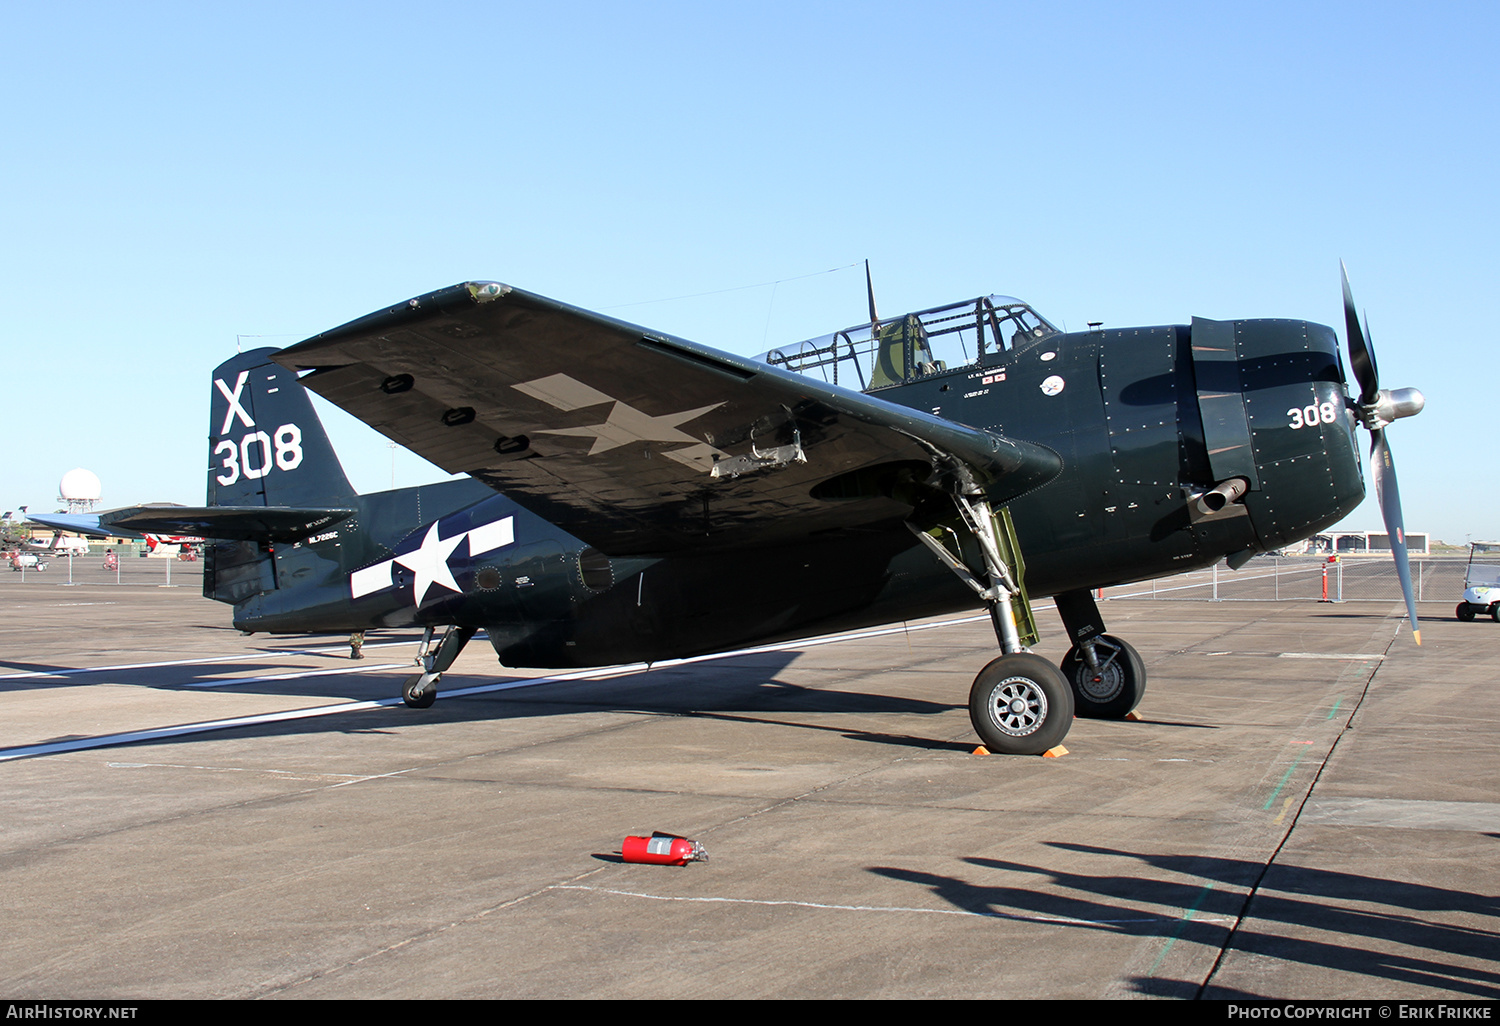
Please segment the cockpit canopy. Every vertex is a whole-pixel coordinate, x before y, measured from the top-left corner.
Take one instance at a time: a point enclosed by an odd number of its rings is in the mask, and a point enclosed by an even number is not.
[[[866,392],[985,362],[1058,333],[1057,329],[1020,300],[1006,296],[992,295],[861,325],[770,351],[758,358],[772,365],[816,377],[830,383]]]

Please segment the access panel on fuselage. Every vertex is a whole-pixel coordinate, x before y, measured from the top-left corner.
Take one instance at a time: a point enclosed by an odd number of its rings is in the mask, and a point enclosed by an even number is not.
[[[1199,438],[1201,431],[1193,398],[1190,366],[1185,366],[1178,326],[1159,326],[1099,332],[1099,389],[1104,407],[1112,476],[1105,489],[1103,537],[1111,544],[1103,559],[1125,579],[1148,575],[1194,555],[1194,537],[1185,508],[1184,482],[1190,475],[1190,458],[1184,448],[1185,440]]]
[[[1105,332],[1099,350],[1099,380],[1116,484],[1171,488],[1178,484],[1179,457],[1178,386],[1176,362],[1177,352],[1176,328],[1158,327]]]

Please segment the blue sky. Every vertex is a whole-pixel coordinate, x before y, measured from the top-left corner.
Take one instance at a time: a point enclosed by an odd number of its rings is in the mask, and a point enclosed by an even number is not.
[[[7,130],[0,176],[0,295],[5,301],[0,508],[55,509],[58,479],[76,465],[99,474],[107,506],[150,500],[202,502],[210,370],[237,346],[284,345],[409,296],[467,279],[496,279],[745,355],[858,322],[865,314],[862,260],[870,259],[884,314],[995,292],[1018,295],[1064,326],[1184,323],[1191,317],[1295,316],[1342,327],[1337,260],[1348,261],[1357,300],[1367,311],[1385,386],[1420,386],[1429,408],[1391,431],[1409,527],[1451,541],[1500,536],[1500,463],[1493,451],[1500,367],[1491,301],[1496,284],[1497,5],[1068,3],[761,4],[256,4],[239,11],[189,4],[0,4],[0,107]],[[326,419],[352,479],[364,491],[391,486],[393,454],[384,440],[333,410]],[[412,455],[395,454],[400,486],[442,476]],[[1369,500],[1345,526],[1379,529],[1379,512]]]

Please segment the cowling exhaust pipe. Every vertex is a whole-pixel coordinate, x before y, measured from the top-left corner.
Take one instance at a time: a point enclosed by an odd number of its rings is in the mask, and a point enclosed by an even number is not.
[[[1244,478],[1235,477],[1220,483],[1211,490],[1200,495],[1196,500],[1196,507],[1200,514],[1207,516],[1220,512],[1229,504],[1238,500],[1245,494],[1249,482]]]

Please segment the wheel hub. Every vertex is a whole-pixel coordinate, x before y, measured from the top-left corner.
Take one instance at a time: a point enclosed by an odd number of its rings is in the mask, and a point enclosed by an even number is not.
[[[1120,664],[1121,651],[1100,640],[1096,645],[1099,661],[1099,670],[1097,674],[1090,672],[1087,664],[1080,661],[1074,675],[1074,683],[1077,691],[1085,698],[1095,703],[1104,704],[1114,700],[1121,694],[1125,686],[1124,673]]]
[[[1046,721],[1048,707],[1045,693],[1035,682],[1026,677],[1010,677],[998,683],[992,693],[991,717],[997,728],[1007,735],[1019,737],[1033,733]]]
[[[1090,700],[1101,704],[1111,701],[1119,695],[1123,687],[1122,674],[1117,664],[1111,663],[1110,665],[1101,667],[1101,673],[1096,676],[1085,673],[1080,675],[1078,690]]]

